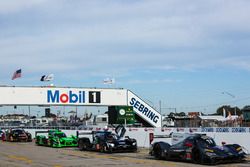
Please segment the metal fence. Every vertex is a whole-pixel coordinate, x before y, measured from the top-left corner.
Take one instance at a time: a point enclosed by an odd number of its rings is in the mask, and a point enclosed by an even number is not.
[[[0,126],[0,129],[12,129],[16,128],[29,129],[55,129],[70,130],[76,130],[79,128],[75,126]]]

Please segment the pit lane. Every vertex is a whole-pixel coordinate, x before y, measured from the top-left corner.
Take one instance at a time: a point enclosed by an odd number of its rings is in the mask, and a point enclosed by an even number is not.
[[[76,148],[53,148],[40,146],[36,146],[34,142],[30,143],[18,143],[4,142],[0,141],[0,167],[4,167],[8,166],[15,167],[21,167],[32,166],[43,167],[47,166],[56,167],[67,167],[71,166],[82,167],[89,167],[87,166],[95,167],[99,167],[101,166],[106,167],[110,166],[129,167],[159,167],[178,167],[205,166],[190,163],[169,161],[160,160],[156,160],[152,157],[148,155],[148,149],[141,149],[136,153],[122,153],[106,154],[95,152],[84,151],[80,151]],[[250,161],[249,156],[246,162],[240,163],[228,164],[216,165],[222,167],[226,166],[237,167],[241,167],[250,166]]]

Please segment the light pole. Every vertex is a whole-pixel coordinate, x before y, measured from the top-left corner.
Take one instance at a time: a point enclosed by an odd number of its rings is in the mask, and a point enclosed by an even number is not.
[[[161,127],[163,127],[163,123],[162,125],[163,121],[163,118],[161,110],[161,100],[159,100],[159,110],[161,117]]]
[[[77,110],[77,105],[76,108],[76,112],[75,121],[76,123],[77,117],[78,112],[77,114],[78,111]]]
[[[30,118],[30,110],[31,112],[30,108],[30,104],[28,107],[29,115]]]
[[[237,97],[236,96],[230,93],[231,92],[223,91],[222,94],[225,94],[233,98]],[[234,111],[234,115],[236,115],[236,106],[235,104]]]

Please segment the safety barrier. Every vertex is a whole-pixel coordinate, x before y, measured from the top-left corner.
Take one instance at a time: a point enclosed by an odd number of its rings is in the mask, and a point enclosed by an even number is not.
[[[250,140],[250,127],[237,127],[227,128],[215,127],[209,128],[211,127],[203,128],[131,128],[126,127],[126,136],[130,136],[131,138],[135,138],[137,141],[137,145],[140,147],[146,147],[146,148],[150,147],[150,143],[149,134],[152,133],[157,136],[158,135],[168,135],[173,132],[194,133],[204,133],[213,138],[218,145],[219,145],[223,142],[230,143],[235,143],[239,144],[245,148],[250,151],[249,138]],[[106,130],[113,131],[114,133],[115,128],[109,128],[107,129],[103,127],[91,127],[89,128],[85,128],[80,131],[93,131]],[[171,143],[171,138],[155,138],[153,142],[161,140],[166,142]],[[76,130],[62,130],[68,135],[76,135]],[[28,131],[34,136],[37,129],[24,129]]]

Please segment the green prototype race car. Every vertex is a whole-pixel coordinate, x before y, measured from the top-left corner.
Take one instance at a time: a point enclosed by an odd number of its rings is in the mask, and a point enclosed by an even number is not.
[[[47,131],[36,131],[35,136],[36,141],[35,139],[37,145],[53,147],[57,148],[66,147],[77,147],[78,145],[78,141],[76,136],[72,135],[69,137],[67,137],[65,133],[60,130],[49,130]],[[47,133],[47,135],[39,135],[37,134],[42,134],[40,133]]]

